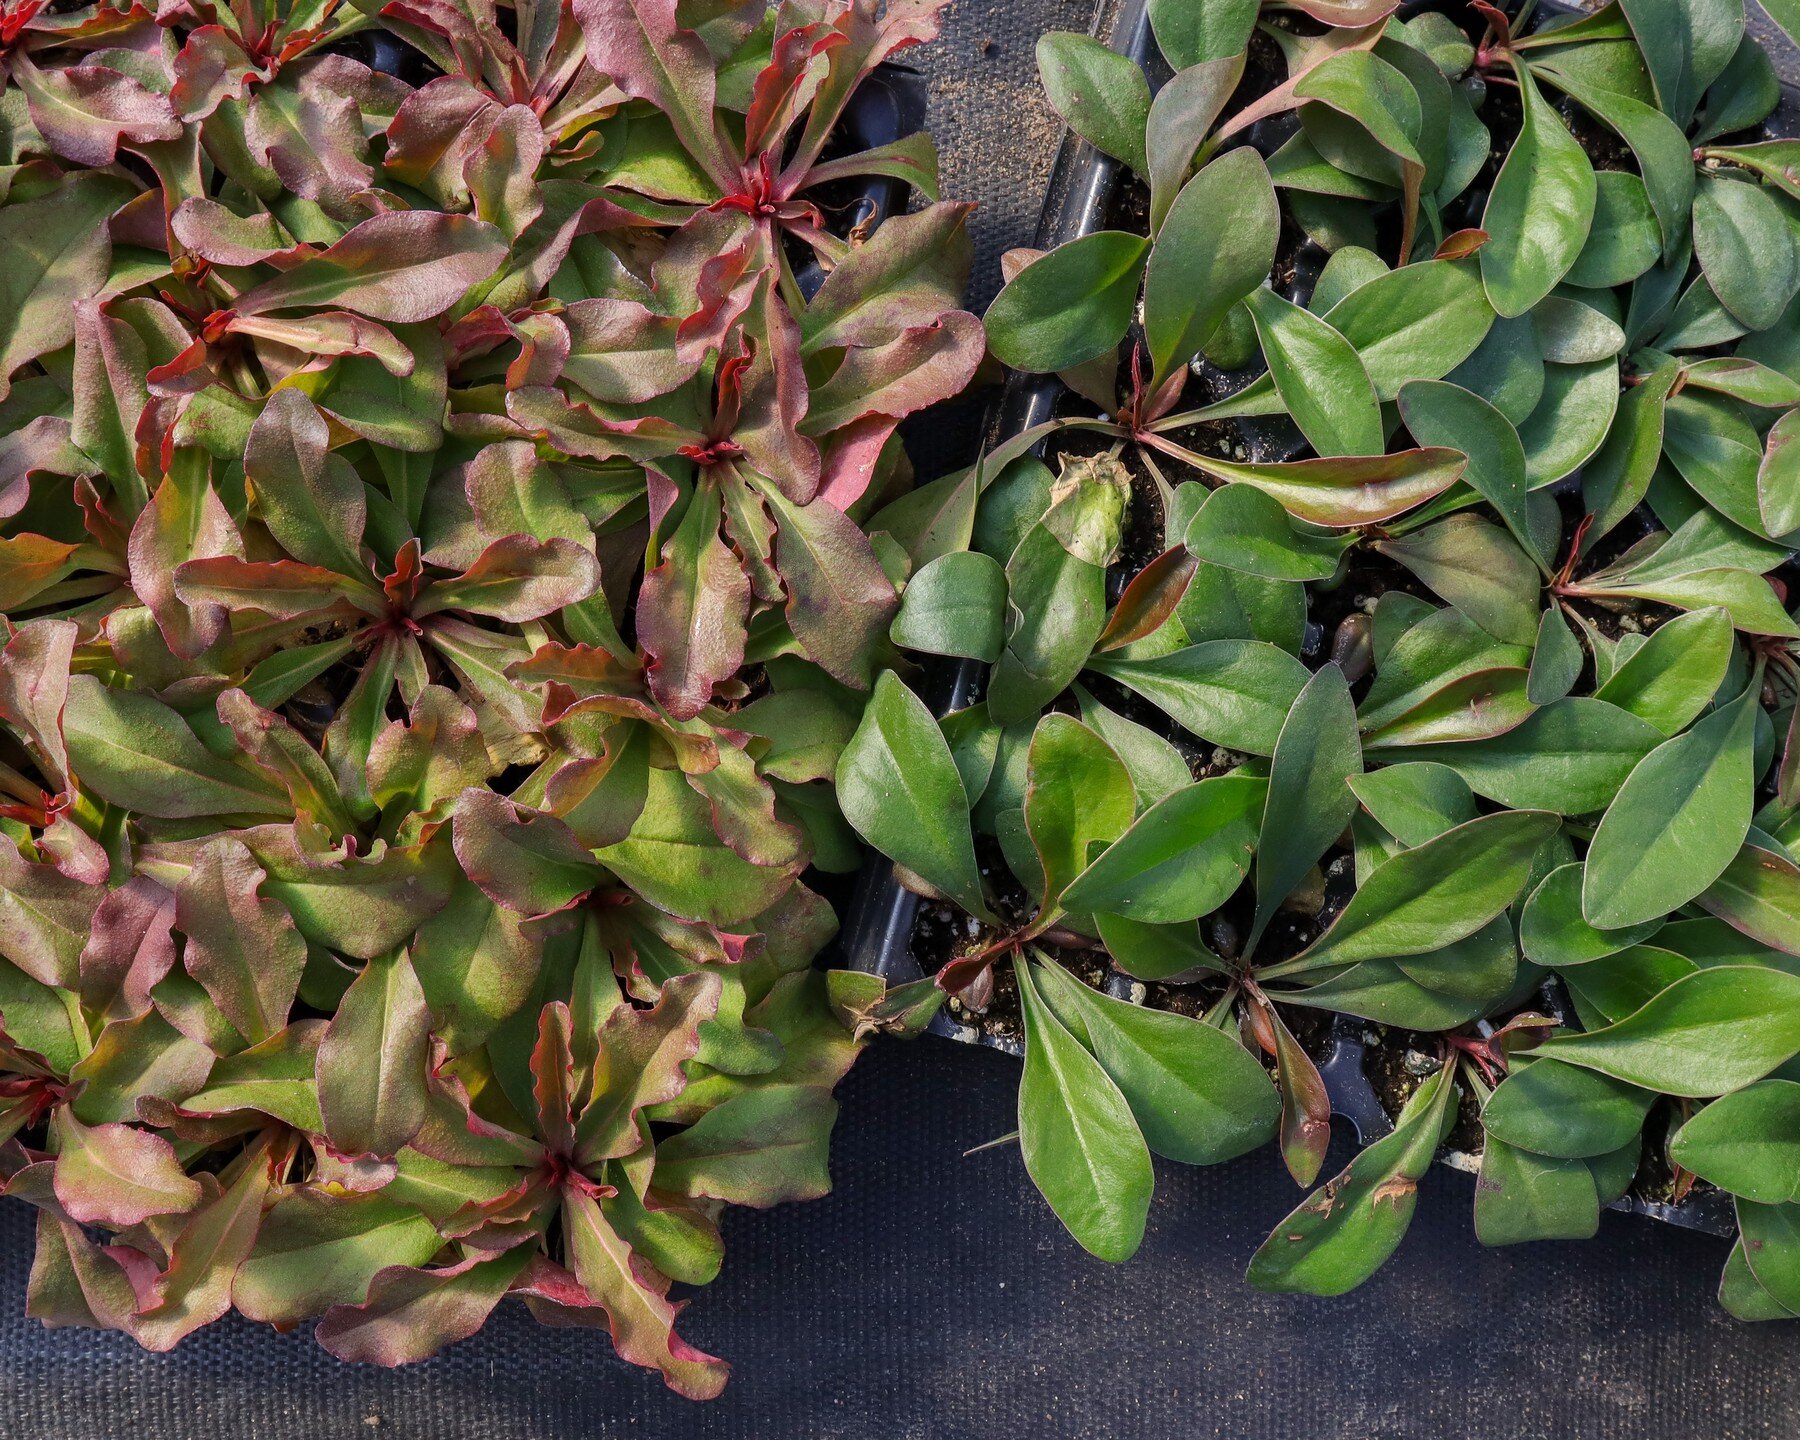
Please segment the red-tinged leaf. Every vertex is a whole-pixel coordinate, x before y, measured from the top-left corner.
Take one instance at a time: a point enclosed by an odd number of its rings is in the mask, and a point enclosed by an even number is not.
[[[802,866],[812,854],[801,828],[777,819],[774,788],[758,773],[756,764],[745,750],[721,737],[716,750],[717,764],[688,777],[690,785],[711,802],[713,829],[732,850],[755,865],[777,869]]]
[[[188,344],[189,336],[172,311],[156,302],[80,300],[75,306],[74,414],[68,437],[109,478],[121,512],[134,517],[149,497],[138,466],[137,437],[149,396],[147,381],[151,347],[165,344],[177,352]]]
[[[182,603],[195,607],[215,605],[230,611],[259,611],[278,619],[291,619],[347,603],[373,613],[380,605],[378,594],[372,588],[333,571],[289,560],[250,562],[229,556],[178,564],[173,575],[173,592]]]
[[[835,346],[867,346],[885,344],[917,325],[921,316],[957,308],[968,280],[974,250],[966,228],[971,205],[943,202],[911,215],[895,215],[879,226],[872,237],[832,270],[800,318],[807,353]]]
[[[829,1192],[828,1141],[838,1107],[826,1088],[808,1085],[765,1085],[741,1093],[703,1114],[692,1126],[658,1144],[654,1187],[671,1194],[714,1199],[761,1208],[792,1200],[817,1198]]]
[[[426,193],[444,209],[466,208],[470,197],[463,167],[482,140],[488,119],[498,108],[495,101],[458,74],[437,77],[406,96],[387,128],[388,147],[382,165],[387,174]]]
[[[517,239],[543,210],[543,204],[536,176],[547,147],[542,121],[529,105],[514,104],[495,114],[484,138],[464,162],[464,174],[478,219],[496,226],[508,239]]]
[[[1171,452],[1207,474],[1225,482],[1250,484],[1279,500],[1294,517],[1321,525],[1339,528],[1380,522],[1410,509],[1443,492],[1462,475],[1468,459],[1461,451],[1426,447],[1386,456],[1310,459],[1286,463],[1241,464],[1177,449]]]
[[[174,967],[176,898],[172,892],[146,876],[134,875],[118,888],[107,892],[92,915],[91,930],[79,957],[79,991],[83,1007],[106,1021],[128,1019],[144,1014],[151,1006],[150,990]]]
[[[96,911],[106,892],[100,886],[81,883],[63,874],[55,865],[28,861],[11,835],[0,833],[0,955],[41,984],[71,990],[78,988],[80,957]]]
[[[531,1245],[521,1245],[492,1256],[477,1252],[457,1264],[433,1270],[401,1265],[380,1270],[369,1286],[367,1300],[360,1304],[335,1306],[325,1312],[314,1332],[318,1343],[337,1360],[393,1366],[421,1361],[478,1331],[535,1252]]]
[[[337,837],[354,831],[355,822],[326,763],[316,749],[284,717],[255,704],[243,690],[232,688],[221,693],[214,705],[219,719],[232,733],[246,755],[278,777],[298,814],[309,817],[328,828]]]
[[[372,78],[368,68],[341,56],[321,55],[287,66],[288,84],[256,87],[242,109],[244,143],[252,162],[273,173],[283,190],[315,203],[328,214],[345,221],[357,220],[369,209],[364,198],[375,180],[363,114],[364,104],[375,97],[357,94],[358,81]]]
[[[1183,545],[1166,551],[1148,564],[1133,578],[1121,595],[1094,647],[1098,653],[1121,648],[1147,636],[1161,627],[1180,603],[1198,567],[1198,561]]]
[[[575,1066],[572,1054],[570,1010],[564,1002],[556,1001],[544,1006],[540,1013],[536,1041],[530,1061],[538,1134],[547,1150],[554,1155],[568,1156],[574,1145]]]
[[[182,131],[168,100],[121,71],[93,63],[39,70],[23,46],[11,55],[11,75],[24,92],[31,120],[56,154],[79,164],[97,168],[114,162],[120,143],[141,145],[178,139]]]
[[[401,378],[412,376],[415,366],[415,355],[391,330],[371,320],[345,311],[324,311],[301,318],[262,316],[234,316],[226,326],[228,332],[282,345],[306,355],[324,358],[354,355],[374,358],[389,374]],[[277,394],[295,394],[300,392],[285,389]]]
[[[446,688],[431,684],[421,692],[406,719],[389,721],[372,742],[366,767],[370,795],[385,810],[398,809],[420,815],[431,816],[463,790],[484,780],[493,768],[487,747],[480,737],[477,715]]]
[[[602,460],[623,457],[646,461],[674,455],[685,446],[705,444],[706,437],[694,429],[652,414],[619,421],[601,415],[585,404],[571,403],[560,390],[548,387],[530,387],[510,391],[506,396],[507,415],[527,433],[545,441],[567,456]]]
[[[76,172],[47,194],[0,207],[0,252],[9,258],[0,269],[0,400],[10,393],[12,375],[25,363],[67,345],[74,337],[74,301],[95,295],[107,280],[111,250],[106,218],[136,193],[136,187],[120,175],[98,172]]]
[[[703,479],[695,488],[678,527],[663,545],[661,562],[644,576],[638,607],[638,637],[650,659],[648,682],[657,698],[677,720],[690,719],[709,703],[716,685],[736,674],[743,664],[750,583],[734,553],[718,536],[722,510],[717,486]]]
[[[557,771],[546,785],[546,803],[551,812],[566,824],[581,845],[592,850],[624,841],[642,812],[647,797],[650,730],[642,725],[627,724],[612,727],[608,734],[609,746],[604,757],[574,759]]]
[[[833,432],[823,459],[819,490],[815,497],[847,512],[867,493],[875,477],[878,466],[898,425],[898,421],[886,416],[877,415],[865,417]],[[919,563],[937,556],[914,557]]]
[[[1321,1168],[1330,1142],[1330,1099],[1315,1063],[1286,1026],[1274,1006],[1264,1002],[1259,1003],[1260,1018],[1266,1020],[1272,1035],[1281,1105],[1280,1149],[1290,1174],[1301,1187],[1313,1185]]]
[[[72,569],[80,548],[78,544],[59,541],[33,532],[0,538],[0,613],[25,609],[38,593],[64,576]]]
[[[427,1084],[431,1020],[422,990],[404,950],[369,960],[346,992],[319,1046],[317,1061],[318,1098],[326,1141],[340,1156],[389,1158],[409,1142],[424,1124],[431,1104]]]
[[[491,276],[505,258],[507,243],[496,227],[464,216],[418,211],[396,211],[377,215],[355,226],[326,250],[245,293],[233,308],[242,316],[315,307],[340,308],[391,323],[413,323],[432,319],[459,301],[473,285]]]
[[[559,682],[569,686],[578,694],[609,692],[633,693],[641,691],[641,673],[634,661],[623,659],[597,646],[579,645],[566,646],[552,641],[540,647],[527,659],[509,668],[508,677],[528,686]]]
[[[969,384],[987,348],[982,322],[964,312],[952,311],[931,324],[908,329],[889,342],[848,352],[831,378],[813,390],[804,428],[809,435],[822,436],[873,413],[899,419],[960,393]]]
[[[772,46],[770,60],[756,77],[745,125],[745,149],[749,155],[778,149],[791,127],[811,103],[829,67],[829,50],[847,38],[817,22],[780,33]]]
[[[133,590],[154,616],[169,648],[180,658],[196,657],[223,635],[227,622],[226,607],[215,603],[191,603],[176,595],[175,568],[185,562],[243,555],[243,542],[212,485],[203,458],[185,451],[180,462],[169,471],[132,527],[127,553]]]
[[[208,118],[226,99],[241,99],[253,82],[266,78],[261,67],[251,63],[243,48],[223,25],[203,25],[190,33],[171,64],[173,76],[170,99],[181,120],[192,122]]]
[[[872,681],[875,660],[900,602],[865,533],[843,513],[821,499],[804,506],[793,504],[776,486],[759,486],[777,524],[776,561],[788,593],[786,613],[790,628],[808,655],[842,683],[865,690]]]
[[[231,1285],[237,1270],[254,1245],[274,1171],[288,1162],[288,1141],[259,1140],[242,1158],[238,1175],[218,1197],[198,1210],[176,1235],[170,1247],[170,1266],[155,1280],[151,1295],[130,1328],[134,1338],[149,1351],[170,1351],[183,1337],[221,1317],[229,1309]]]
[[[1466,258],[1478,252],[1491,238],[1486,231],[1476,228],[1470,228],[1457,231],[1447,236],[1439,244],[1432,258],[1442,260],[1454,260]]]
[[[1294,7],[1326,25],[1356,28],[1370,26],[1384,19],[1398,8],[1398,0],[1293,0]]]
[[[717,1013],[721,992],[720,976],[705,971],[676,976],[665,983],[654,1007],[644,1011],[627,1004],[614,1009],[601,1028],[593,1088],[580,1113],[576,1129],[576,1158],[583,1168],[638,1151],[645,1141],[638,1117],[644,1108],[675,1099],[687,1085],[686,1063],[700,1047],[699,1027]]]
[[[296,249],[296,241],[266,210],[246,218],[204,195],[183,200],[169,218],[169,230],[188,252],[217,265],[252,266],[271,258],[288,255]]]
[[[278,1198],[266,1214],[254,1251],[238,1271],[233,1288],[233,1303],[246,1318],[283,1327],[308,1320],[332,1305],[364,1302],[375,1273],[397,1263],[425,1263],[444,1243],[430,1220],[417,1210],[379,1194],[340,1193],[325,1189],[295,1188]]]
[[[284,907],[259,893],[267,876],[242,842],[228,834],[215,837],[197,853],[192,867],[177,887],[177,926],[187,938],[182,964],[246,1041],[256,1045],[283,1030],[306,963],[306,945]]]
[[[296,388],[282,388],[271,395],[250,430],[243,461],[258,513],[284,550],[298,561],[358,577],[370,573],[360,553],[367,512],[363,484],[348,462],[330,452],[329,426],[310,398]]]
[[[601,403],[623,405],[639,404],[674,390],[698,372],[699,356],[684,359],[676,352],[676,320],[655,313],[636,301],[618,297],[601,297],[574,301],[561,313],[569,335],[569,351],[562,368],[565,377]]]
[[[453,826],[454,851],[466,874],[496,903],[527,917],[554,913],[568,907],[595,887],[604,875],[598,863],[563,822],[550,815],[525,810],[486,789],[470,788],[459,799]]]
[[[50,1328],[69,1326],[126,1330],[137,1300],[124,1270],[116,1259],[90,1241],[78,1225],[43,1208],[38,1215],[36,1245],[27,1291],[25,1313]],[[11,1193],[20,1193],[16,1178]]]
[[[29,501],[33,479],[41,475],[67,475],[81,472],[91,467],[91,456],[74,441],[71,420],[57,415],[40,415],[0,439],[0,519],[10,518],[20,512]]]
[[[56,1196],[71,1217],[81,1223],[124,1229],[154,1217],[188,1211],[202,1200],[201,1186],[184,1172],[172,1146],[163,1136],[129,1125],[113,1123],[87,1127],[65,1109],[58,1112],[53,1127],[58,1149],[54,1180]]]
[[[717,64],[698,35],[679,24],[677,0],[576,0],[573,11],[584,38],[589,63],[632,98],[647,101],[665,114],[685,148],[725,194],[737,186],[736,168],[714,118]]]
[[[594,556],[573,541],[561,538],[542,541],[518,533],[490,543],[462,575],[429,583],[412,609],[416,619],[443,610],[457,610],[517,623],[539,619],[590,596],[600,587],[600,568]]]
[[[1373,50],[1382,37],[1386,26],[1372,25],[1361,29],[1332,29],[1314,41],[1299,61],[1294,63],[1286,80],[1234,114],[1215,131],[1210,142],[1215,151],[1221,149],[1226,138],[1267,118],[1298,108],[1301,102],[1295,94],[1296,88],[1311,71],[1333,56],[1349,50]]]
[[[62,719],[67,697],[71,663],[80,628],[74,622],[44,619],[21,625],[0,652],[0,718],[29,740],[50,782],[60,786],[67,778],[68,762],[62,734]]]
[[[673,1329],[681,1307],[666,1300],[670,1282],[633,1251],[606,1220],[600,1206],[592,1197],[572,1187],[566,1190],[563,1207],[565,1252],[585,1293],[608,1314],[613,1342],[622,1359],[660,1371],[669,1387],[692,1399],[712,1399],[722,1391],[730,1369],[725,1362],[697,1350],[679,1338]]]
[[[805,504],[819,487],[821,464],[818,444],[799,433],[808,409],[808,388],[800,351],[800,329],[785,305],[772,300],[764,302],[759,339],[743,375],[740,412],[731,437],[742,447],[748,465],[778,485],[794,503]]]

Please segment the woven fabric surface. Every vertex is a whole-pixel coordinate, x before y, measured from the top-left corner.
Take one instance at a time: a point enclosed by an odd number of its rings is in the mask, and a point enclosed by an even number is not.
[[[44,1331],[19,1316],[31,1244],[25,1207],[1,1206],[0,1435],[32,1440],[366,1437],[370,1440],[753,1440],[1174,1440],[1788,1440],[1800,1405],[1800,1326],[1738,1326],[1712,1300],[1724,1242],[1612,1214],[1595,1241],[1483,1250],[1470,1234],[1468,1177],[1435,1168],[1402,1251],[1365,1287],[1336,1301],[1256,1294],[1240,1278],[1248,1255],[1299,1194],[1269,1152],[1211,1170],[1162,1165],[1146,1245],[1132,1263],[1111,1268],[1082,1254],[1031,1190],[1013,1146],[964,1158],[963,1150],[1012,1129],[1016,1061],[995,1052],[932,1040],[878,1046],[845,1084],[831,1198],[728,1221],[726,1271],[683,1318],[685,1335],[738,1367],[722,1400],[696,1407],[616,1359],[592,1332],[539,1329],[518,1305],[502,1308],[482,1334],[424,1365],[396,1372],[337,1366],[307,1339],[229,1319],[159,1358],[116,1336]],[[1352,1153],[1342,1136],[1329,1165]]]

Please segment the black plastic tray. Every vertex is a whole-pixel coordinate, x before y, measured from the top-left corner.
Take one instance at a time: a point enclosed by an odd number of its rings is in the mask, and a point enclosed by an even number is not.
[[[891,862],[872,850],[858,878],[838,947],[838,959],[851,968],[878,975],[896,985],[924,978],[909,945],[923,899],[895,881]],[[1033,245],[1046,250],[1103,227],[1119,178],[1119,164],[1071,133],[1065,133],[1051,176]],[[1340,1014],[1333,1018],[1329,1051],[1318,1063],[1334,1114],[1349,1122],[1366,1145],[1394,1128],[1364,1070],[1365,1052],[1375,1040],[1370,1022]],[[985,451],[1052,417],[1066,390],[1057,377],[1011,373],[985,427]],[[1099,0],[1089,33],[1147,69],[1154,83],[1162,63],[1150,25],[1147,0]],[[1728,1238],[1737,1232],[1731,1202],[1722,1192],[1704,1191],[1677,1205],[1626,1195],[1609,1207]],[[922,696],[938,716],[969,704],[977,695],[986,666],[975,660],[926,666]],[[939,1011],[928,1029],[934,1035],[1022,1055],[1023,1044],[1015,1038],[990,1034]],[[1293,458],[1280,424],[1248,434],[1259,459]],[[1136,1003],[1139,987],[1116,969],[1108,974],[1107,993]],[[1440,1162],[1471,1175],[1479,1169],[1479,1156],[1448,1150],[1439,1153]],[[1800,88],[1784,79],[1782,113],[1800,117]],[[1552,989],[1545,998],[1553,1013],[1569,1014],[1567,1001]],[[1579,13],[1579,7],[1546,0],[1539,13]],[[1402,16],[1445,7],[1428,1],[1401,5]]]

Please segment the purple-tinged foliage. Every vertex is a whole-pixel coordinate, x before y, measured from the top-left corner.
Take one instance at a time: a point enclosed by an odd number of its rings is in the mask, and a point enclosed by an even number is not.
[[[940,202],[926,136],[848,156],[829,148],[854,90],[891,53],[934,37],[941,0],[690,5],[670,0],[395,0],[383,7],[198,0],[54,11],[26,0],[0,24],[0,839],[0,1176],[42,1214],[29,1308],[48,1323],[106,1326],[161,1351],[231,1308],[284,1328],[312,1318],[333,1355],[390,1364],[435,1354],[516,1293],[547,1323],[604,1325],[620,1353],[692,1397],[717,1394],[728,1367],[678,1338],[671,1282],[703,1284],[719,1269],[719,1211],[823,1194],[832,1090],[878,1018],[879,983],[810,968],[836,921],[806,876],[857,863],[829,778],[890,645],[906,557],[877,554],[860,520],[910,487],[898,422],[967,385],[985,348],[980,323],[955,308],[970,265],[964,206]],[[929,203],[891,226],[836,232],[816,188],[865,175],[903,178]],[[806,304],[794,266],[815,259],[829,278]]]

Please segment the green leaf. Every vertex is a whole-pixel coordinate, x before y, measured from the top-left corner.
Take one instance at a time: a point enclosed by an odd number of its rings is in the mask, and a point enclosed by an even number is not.
[[[1670,1159],[1729,1193],[1763,1204],[1779,1204],[1800,1198],[1800,1083],[1785,1079],[1765,1079],[1714,1101],[1695,1114],[1670,1138]]]
[[[1440,381],[1413,381],[1398,394],[1399,414],[1419,445],[1464,451],[1469,459],[1461,478],[1495,509],[1519,543],[1548,574],[1552,557],[1543,554],[1533,533],[1527,508],[1526,456],[1517,432],[1502,413],[1480,396],[1458,385]]]
[[[1579,680],[1586,663],[1585,655],[1571,630],[1560,606],[1554,605],[1544,611],[1539,628],[1528,679],[1527,696],[1534,705],[1548,705],[1567,696]]]
[[[1560,866],[1545,877],[1527,899],[1520,918],[1520,944],[1527,958],[1546,968],[1555,969],[1584,964],[1627,950],[1646,941],[1663,926],[1662,915],[1640,924],[1614,930],[1596,930],[1581,913],[1581,895],[1585,869],[1579,862]]]
[[[349,1156],[391,1157],[417,1134],[427,1118],[431,1100],[427,1082],[431,1019],[411,963],[403,952],[369,961],[347,991],[321,1043],[317,1063],[319,1103],[326,1137],[337,1152]]]
[[[1601,929],[1618,929],[1666,914],[1698,895],[1716,880],[1739,850],[1749,826],[1753,804],[1752,754],[1757,697],[1751,693],[1699,722],[1693,729],[1661,744],[1634,768],[1605,814],[1589,847],[1582,906],[1588,922]]]
[[[1656,1095],[1596,1071],[1547,1057],[1522,1060],[1487,1100],[1482,1113],[1483,1128],[1503,1142],[1535,1154],[1557,1158],[1583,1158],[1607,1154],[1629,1143],[1639,1133]]]
[[[1678,615],[1656,629],[1596,691],[1594,695],[1648,721],[1670,737],[1688,726],[1711,703],[1724,680],[1732,655],[1734,634],[1729,615],[1718,607]]]
[[[1027,759],[1028,780],[1023,808],[1025,827],[1042,868],[1041,915],[1046,918],[1061,910],[1063,892],[1086,869],[1091,847],[1115,842],[1133,822],[1136,796],[1127,770],[1114,752],[1095,732],[1071,717],[1054,713],[1042,717],[1034,731]]]
[[[1235,892],[1250,868],[1268,782],[1253,776],[1234,774],[1211,778],[1179,789],[1149,807],[1075,879],[1063,896],[1064,903],[1073,913],[1115,915],[1144,925],[1165,925],[1194,919],[1212,912]]]
[[[1217,0],[1200,6],[1185,0],[1149,0],[1148,10],[1157,44],[1172,66],[1180,69],[1237,55],[1247,47],[1259,12],[1257,0]]]
[[[1570,284],[1593,289],[1605,289],[1627,284],[1656,264],[1662,253],[1661,227],[1642,178],[1627,171],[1606,170],[1596,173],[1597,189],[1594,219],[1581,253],[1566,277]]]
[[[1279,1098],[1266,1070],[1232,1034],[1196,1018],[1126,1003],[1092,991],[1052,963],[1033,972],[1044,1001],[1094,1055],[1124,1097],[1151,1152],[1187,1164],[1217,1164],[1253,1150],[1273,1136],[1280,1116]]]
[[[1664,739],[1659,730],[1614,706],[1588,698],[1571,697],[1542,708],[1523,723],[1493,738],[1440,746],[1396,749],[1383,752],[1389,760],[1432,759],[1457,771],[1477,793],[1513,808],[1551,810],[1561,814],[1582,815],[1601,810],[1610,802],[1635,766]]]
[[[1765,454],[1758,468],[1757,481],[1758,510],[1765,530],[1770,536],[1788,536],[1800,530],[1800,442],[1800,411],[1789,411],[1778,420],[1767,435]]]
[[[1252,484],[1227,484],[1214,491],[1189,523],[1184,539],[1189,552],[1209,563],[1270,579],[1298,581],[1329,579],[1336,572],[1352,536],[1316,533],[1293,519],[1278,499]]]
[[[959,656],[992,662],[1001,654],[1007,585],[1003,568],[988,555],[971,551],[941,555],[921,568],[907,584],[890,635],[895,644],[928,653]]]
[[[1074,1238],[1091,1253],[1104,1260],[1120,1261],[1134,1255],[1142,1240],[1154,1180],[1149,1149],[1123,1094],[1104,1068],[1063,1025],[1039,996],[1029,963],[1022,958],[1014,964],[1026,1034],[1026,1053],[1018,1100],[1020,1143],[1027,1172]]]
[[[279,1197],[264,1217],[253,1249],[233,1279],[232,1300],[248,1319],[271,1324],[296,1324],[315,1317],[331,1305],[363,1303],[376,1273],[392,1265],[418,1266],[427,1263],[444,1244],[433,1223],[419,1212],[376,1193],[339,1193],[299,1187]]]
[[[1145,272],[1144,326],[1157,384],[1183,366],[1207,343],[1233,306],[1259,288],[1273,266],[1281,221],[1272,181],[1261,156],[1247,145],[1209,161],[1179,192],[1161,226]]]
[[[890,671],[879,676],[865,715],[843,752],[835,777],[844,818],[871,844],[981,918],[988,914],[974,849],[968,800],[948,745],[926,706]]]
[[[824,1086],[804,1084],[767,1084],[738,1094],[704,1113],[694,1124],[657,1144],[655,1184],[664,1193],[762,1207],[793,1200],[820,1198],[829,1191],[828,1154],[830,1133],[839,1107]]]
[[[1694,198],[1693,217],[1694,250],[1708,283],[1721,303],[1750,330],[1764,330],[1776,324],[1800,282],[1792,233],[1777,202],[1759,185],[1702,171]]]
[[[1074,131],[1104,153],[1126,164],[1140,175],[1146,174],[1145,133],[1151,105],[1150,89],[1141,70],[1132,60],[1085,35],[1050,31],[1039,38],[1035,51],[1047,100]]]
[[[1736,1204],[1740,1235],[1740,1246],[1752,1275],[1769,1298],[1789,1312],[1800,1311],[1800,1204],[1764,1205],[1740,1198]]]
[[[1405,848],[1418,846],[1477,817],[1475,798],[1464,781],[1450,768],[1427,761],[1388,766],[1349,778],[1350,788],[1375,821]]]
[[[1556,1034],[1540,1046],[1537,1054],[1588,1068],[1654,1091],[1677,1096],[1708,1097],[1728,1093],[1762,1078],[1800,1050],[1800,977],[1763,966],[1729,965],[1695,971],[1671,984],[1630,1015],[1609,1026],[1583,1034]]]
[[[1245,952],[1252,956],[1270,920],[1343,831],[1357,809],[1357,798],[1348,783],[1363,771],[1355,706],[1341,668],[1329,663],[1313,675],[1291,708],[1274,748],[1256,863],[1257,904]]]
[[[1246,300],[1278,395],[1311,446],[1320,456],[1356,456],[1380,454],[1385,450],[1384,428],[1375,393],[1363,364],[1350,344],[1326,321],[1263,287],[1252,291]]]
[[[1621,0],[1621,6],[1647,63],[1660,108],[1683,127],[1690,120],[1706,89],[1728,67],[1744,32],[1745,10],[1741,0]]]
[[[990,678],[987,700],[990,713],[998,724],[1011,725],[1031,720],[1074,679],[1105,628],[1105,568],[1119,548],[1131,481],[1120,461],[1100,458],[1064,461],[1050,504],[1018,543],[1007,562],[1008,603],[1005,647]]]
[[[1593,1173],[1581,1160],[1554,1160],[1514,1148],[1490,1134],[1485,1138],[1476,1185],[1474,1217],[1477,1238],[1485,1245],[1503,1245],[1536,1240],[1590,1238],[1598,1232],[1600,1206]]]
[[[1507,532],[1472,514],[1456,514],[1411,534],[1372,542],[1372,548],[1401,564],[1486,631],[1505,642],[1520,645],[1534,645],[1539,627],[1538,595],[1541,581],[1539,569]]]
[[[203,745],[177,712],[145,693],[108,688],[92,675],[71,676],[63,719],[64,738],[74,773],[85,791],[136,814],[171,819],[240,815],[291,818],[293,811],[283,787],[263,773],[216,756]]]
[[[1491,237],[1477,255],[1485,290],[1497,314],[1507,317],[1522,315],[1546,296],[1572,267],[1584,248],[1596,205],[1596,183],[1592,163],[1554,110],[1540,95],[1526,64],[1514,63],[1523,114],[1522,129],[1494,183],[1481,224]]]
[[[1407,1103],[1392,1133],[1367,1148],[1337,1177],[1290,1214],[1255,1253],[1248,1266],[1247,1280],[1259,1290],[1329,1296],[1344,1294],[1368,1279],[1397,1248],[1409,1225],[1416,1204],[1417,1182],[1424,1176],[1454,1114],[1455,1089],[1448,1066],[1429,1078]]]
[[[1015,369],[1043,373],[1065,370],[1109,352],[1121,341],[1131,320],[1149,246],[1144,238],[1118,231],[1099,231],[1065,244],[1030,264],[1007,284],[987,310],[984,322],[994,355]]]
[[[1760,844],[1754,831],[1750,840],[1736,854],[1717,879],[1700,894],[1697,902],[1706,910],[1731,924],[1734,928],[1773,950],[1800,955],[1800,869],[1787,854],[1777,853],[1772,840]]]
[[[1478,931],[1514,901],[1528,882],[1534,857],[1558,827],[1558,817],[1541,811],[1514,811],[1477,818],[1385,861],[1369,877],[1331,927],[1298,958],[1270,969],[1269,974],[1311,970],[1368,959],[1424,954]]]
[[[1155,659],[1131,660],[1113,656],[1095,656],[1088,667],[1141,695],[1194,735],[1228,748],[1256,755],[1271,755],[1290,708],[1309,679],[1309,673],[1297,659],[1270,643],[1241,640],[1216,640],[1194,645]]]

